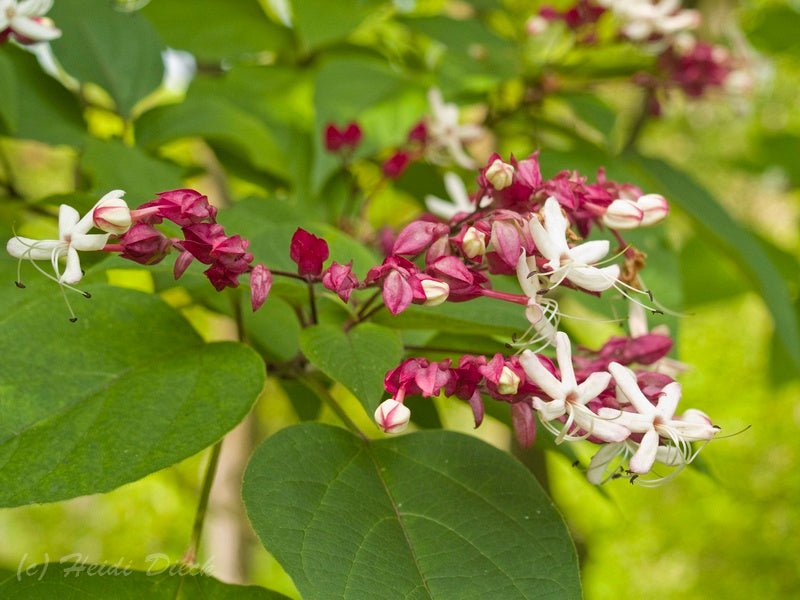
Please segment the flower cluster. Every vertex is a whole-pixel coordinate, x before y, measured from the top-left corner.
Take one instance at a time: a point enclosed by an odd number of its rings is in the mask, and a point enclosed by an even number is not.
[[[253,310],[257,310],[265,301],[272,283],[271,272],[262,265],[252,265],[253,255],[247,251],[249,242],[237,235],[228,236],[221,225],[216,223],[216,208],[209,204],[207,197],[193,190],[179,189],[158,194],[156,199],[130,211],[123,198],[124,192],[120,190],[109,191],[82,219],[76,209],[62,204],[59,213],[59,240],[37,240],[16,236],[7,242],[7,251],[21,262],[28,259],[35,268],[64,288],[89,296],[73,287],[83,276],[78,252],[97,251],[119,253],[121,257],[145,265],[159,264],[173,249],[179,252],[173,271],[176,279],[180,278],[194,260],[209,266],[204,273],[216,290],[238,286],[241,275],[250,273],[251,298]],[[170,238],[154,226],[167,220],[180,227],[182,237]],[[35,263],[40,260],[49,260],[55,274],[48,273]],[[88,234],[93,227],[103,230],[104,234]],[[62,273],[59,260],[66,258],[66,264]],[[17,285],[24,288],[18,273]],[[70,306],[72,321],[76,318]]]
[[[0,0],[0,44],[11,38],[21,44],[30,44],[57,39],[61,36],[61,31],[56,27],[52,20],[44,16],[49,11],[53,4],[53,0]]]

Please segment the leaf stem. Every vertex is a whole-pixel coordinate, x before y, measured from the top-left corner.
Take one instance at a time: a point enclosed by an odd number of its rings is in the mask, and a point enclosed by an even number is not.
[[[193,526],[189,545],[183,557],[183,562],[189,564],[195,564],[198,552],[211,491],[215,477],[218,464],[221,452],[223,440],[219,440],[212,448],[203,481],[203,484]]]
[[[311,321],[315,326],[318,322],[318,318],[314,285],[310,280],[307,283],[309,294],[309,301],[311,313]]]
[[[309,377],[298,377],[302,384],[311,390],[327,404],[350,431],[357,435],[365,441],[369,441],[369,439],[348,415],[332,395],[327,388],[315,380]]]

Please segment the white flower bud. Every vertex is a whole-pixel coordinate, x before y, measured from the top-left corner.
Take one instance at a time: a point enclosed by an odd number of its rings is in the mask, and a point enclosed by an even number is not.
[[[486,234],[474,227],[469,227],[464,235],[462,243],[462,248],[466,256],[471,259],[485,254],[486,250]]]
[[[497,389],[498,393],[504,395],[512,395],[517,393],[521,380],[519,376],[512,370],[508,367],[504,365],[499,379]]]
[[[509,187],[512,183],[515,170],[513,166],[502,161],[503,160],[496,159],[488,168],[485,173],[485,177],[492,185],[498,191]]]
[[[428,280],[422,280],[422,286],[426,297],[426,301],[423,304],[427,306],[436,306],[445,302],[449,295],[449,286],[446,282],[432,279]]]
[[[374,414],[375,421],[384,432],[389,433],[398,433],[406,429],[410,419],[411,413],[409,409],[403,404],[393,399],[388,399],[379,405]]]
[[[128,231],[132,224],[131,213],[126,203],[121,197],[125,192],[117,190],[108,194],[101,199],[93,209],[92,217],[94,225],[98,228],[108,233],[119,235],[123,234]]]
[[[664,219],[667,215],[669,211],[669,206],[667,200],[662,196],[658,194],[647,194],[639,198],[636,202],[637,206],[643,213],[641,225],[646,226],[654,224]]]
[[[612,229],[633,229],[637,227],[642,223],[643,215],[643,210],[637,206],[635,202],[623,199],[617,199],[610,204],[602,218],[603,224]]]
[[[549,21],[538,15],[535,15],[528,19],[525,25],[526,33],[531,36],[535,36],[544,33],[549,26]]]

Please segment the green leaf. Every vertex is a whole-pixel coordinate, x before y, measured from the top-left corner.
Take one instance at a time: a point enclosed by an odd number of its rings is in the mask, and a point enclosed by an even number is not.
[[[86,134],[82,113],[76,97],[50,76],[43,72],[34,56],[9,44],[5,44],[0,53],[0,133],[11,136],[54,144],[80,145]]]
[[[3,313],[0,343],[0,441],[0,506],[13,506],[36,502],[50,502],[92,493],[105,492],[177,462],[215,443],[244,417],[259,394],[264,382],[264,365],[256,353],[239,343],[205,344],[179,313],[152,295],[106,286],[91,286],[93,300],[74,299],[80,320],[70,324],[61,294],[39,295]]]
[[[123,12],[115,9],[114,3],[107,0],[58,0],[49,14],[64,33],[60,38],[51,42],[53,51],[61,64],[68,73],[83,83],[94,83],[106,90],[114,100],[118,111],[124,117],[129,117],[136,103],[157,88],[161,83],[164,69],[161,55],[163,44],[152,25],[141,15],[136,12]]]
[[[201,62],[228,60],[251,56],[265,51],[278,52],[292,43],[291,31],[271,21],[260,7],[258,0],[193,0],[189,8],[184,0],[159,0],[147,4],[141,11],[155,26],[169,47],[190,51]],[[191,19],[187,12],[203,17]]]
[[[122,189],[126,191],[128,200],[132,205],[151,199],[159,192],[182,187],[181,177],[183,172],[182,167],[147,155],[139,148],[128,146],[117,140],[101,140],[90,138],[86,142],[81,159],[82,168],[92,182],[92,190],[95,195],[102,195],[113,189]]]
[[[292,9],[294,25],[301,40],[305,51],[309,51],[323,45],[338,41],[345,38],[379,7],[386,3],[382,0],[350,0],[346,6],[327,0],[292,0]]]
[[[631,154],[627,163],[640,176],[641,182],[649,189],[663,192],[669,200],[676,203],[688,214],[735,259],[751,279],[764,300],[773,318],[776,334],[795,365],[800,366],[800,331],[789,291],[783,278],[762,246],[754,236],[735,221],[706,190],[690,177],[662,161]]]
[[[151,600],[189,600],[197,598],[206,598],[218,600],[286,600],[285,596],[274,591],[254,586],[243,586],[223,583],[205,573],[199,573],[185,565],[168,565],[155,560],[147,572],[127,570],[124,564],[103,565],[79,563],[47,563],[36,565],[25,565],[21,572],[0,571],[0,597],[18,600],[83,600],[87,598],[112,598],[116,600],[137,600],[144,598]]]
[[[249,297],[242,296],[242,314],[245,331],[249,342],[269,356],[281,361],[287,361],[294,357],[299,351],[299,339],[301,328],[298,318],[291,305],[276,295],[271,294],[263,306],[255,313],[251,311]]]
[[[800,42],[797,33],[800,28],[800,12],[792,7],[774,4],[765,7],[753,15],[748,15],[749,18],[742,20],[747,36],[754,46],[760,50],[774,54],[792,54],[795,58],[800,57]]]
[[[533,476],[513,458],[475,438],[447,431],[421,432],[369,443],[341,429],[315,424],[305,424],[282,430],[256,450],[245,474],[243,496],[251,522],[263,544],[289,573],[303,597],[319,599],[428,598],[436,599],[529,598],[580,598],[581,592],[576,554],[563,521]]]
[[[301,334],[300,345],[303,352],[311,363],[331,378],[347,387],[360,401],[369,415],[372,415],[379,404],[384,393],[383,380],[386,372],[398,365],[403,355],[403,347],[398,335],[390,329],[376,325],[367,323],[355,327],[345,334],[340,327],[329,325],[319,325],[307,328]]]

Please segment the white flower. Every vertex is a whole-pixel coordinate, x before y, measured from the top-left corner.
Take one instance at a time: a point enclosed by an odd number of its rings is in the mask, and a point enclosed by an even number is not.
[[[449,172],[444,175],[444,181],[445,187],[452,201],[452,203],[432,195],[427,195],[425,199],[426,206],[430,212],[446,220],[450,220],[460,213],[472,213],[475,209],[475,205],[470,199],[464,183],[460,177],[454,173]],[[486,207],[492,201],[490,197],[486,196],[480,200],[479,207]]]
[[[604,444],[591,458],[586,475],[590,483],[597,485],[601,484],[613,477],[615,472],[624,471],[623,465],[627,457],[635,453],[638,447],[636,443],[630,440],[620,442]],[[663,483],[675,476],[686,464],[683,455],[673,446],[659,446],[656,452],[655,461],[670,467],[679,467],[672,474],[666,477],[654,479],[635,479],[639,484],[649,487]],[[630,478],[633,484],[634,479]],[[619,462],[614,462],[619,458]]]
[[[431,88],[428,93],[428,97],[431,113],[426,120],[427,136],[427,143],[426,150],[431,161],[439,163],[448,157],[452,159],[458,165],[468,169],[473,169],[477,167],[476,163],[464,151],[463,144],[476,139],[484,134],[483,128],[475,124],[459,124],[459,110],[457,105],[444,102],[441,92],[435,88]]]
[[[675,419],[674,415],[682,393],[680,383],[673,382],[665,386],[655,407],[639,388],[635,374],[632,370],[617,363],[610,363],[609,369],[616,383],[620,402],[629,402],[637,412],[631,412],[608,408],[602,408],[599,412],[601,417],[612,419],[632,432],[644,434],[638,448],[630,460],[629,467],[631,472],[641,474],[649,472],[656,460],[661,437],[670,440],[684,462],[688,464],[695,456],[689,442],[711,440],[719,429],[711,424],[710,420],[703,412],[693,409],[688,411],[681,417]]]
[[[528,298],[525,314],[532,328],[536,333],[531,339],[527,339],[530,329],[521,339],[526,346],[541,342],[554,345],[559,319],[557,300],[539,297],[540,290],[539,281],[535,271],[535,258],[526,256],[524,249],[517,263],[516,272],[519,284],[523,292]]]
[[[622,31],[631,40],[644,41],[654,35],[670,36],[695,28],[700,24],[700,15],[698,11],[689,9],[682,9],[680,0],[601,0],[600,4],[610,9],[623,23]]]
[[[535,214],[529,221],[530,230],[537,249],[548,261],[547,265],[550,269],[550,284],[553,288],[565,279],[586,290],[598,292],[614,287],[621,272],[618,265],[599,268],[592,266],[606,256],[610,247],[608,240],[591,241],[569,248],[566,236],[569,223],[564,215],[558,202],[553,196],[546,200],[542,212],[545,225],[541,224]]]
[[[571,356],[571,347],[569,337],[564,333],[559,331],[556,335],[556,354],[561,377],[560,381],[541,363],[537,355],[528,350],[523,352],[520,362],[529,378],[550,397],[550,402],[537,397],[533,397],[533,406],[538,411],[543,424],[556,435],[556,443],[566,440],[577,440],[593,436],[608,442],[619,442],[625,440],[630,434],[629,430],[619,424],[600,417],[585,406],[587,403],[598,396],[608,385],[612,376],[605,372],[595,372],[579,385],[576,381]],[[566,415],[567,419],[560,433],[551,422]],[[574,429],[587,432],[582,435],[569,434]]]
[[[21,260],[29,259],[38,270],[50,278],[67,287],[80,281],[82,274],[78,251],[100,251],[106,245],[109,234],[88,234],[93,225],[93,210],[81,219],[78,212],[72,207],[62,204],[59,210],[59,236],[57,240],[38,240],[17,236],[8,241],[6,249],[10,255]],[[51,263],[55,276],[48,274],[32,261],[47,260]],[[66,259],[66,265],[62,273],[59,262],[62,257]]]
[[[374,418],[376,422],[383,431],[387,433],[399,433],[407,428],[411,414],[410,410],[403,404],[394,399],[388,399],[381,403],[376,410],[374,414]]]
[[[52,8],[53,0],[23,0],[19,2],[15,0],[0,0],[0,32],[9,29],[14,33],[35,42],[52,40],[61,36],[61,31],[55,27],[49,19],[42,17]]]

